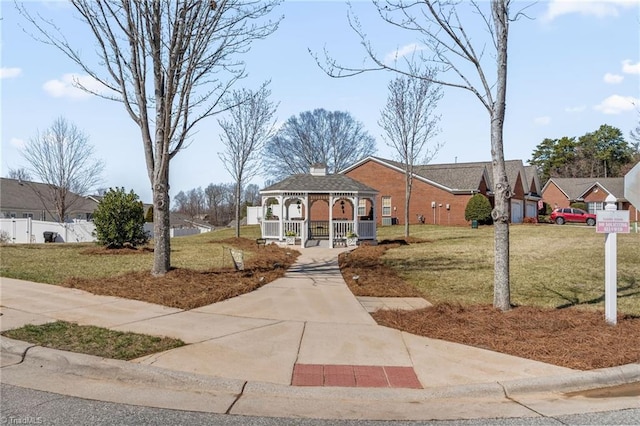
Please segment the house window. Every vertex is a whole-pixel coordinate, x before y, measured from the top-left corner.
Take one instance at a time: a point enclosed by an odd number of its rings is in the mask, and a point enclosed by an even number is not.
[[[33,213],[23,213],[22,217],[25,218],[29,218],[33,219]]]
[[[391,216],[391,197],[389,196],[386,196],[382,197],[382,216]]]
[[[360,199],[359,202],[358,207],[358,211],[357,215],[360,216],[365,216],[366,214],[366,200],[364,199]]]
[[[602,202],[588,202],[587,205],[587,209],[589,213],[596,214],[596,211],[600,210],[604,210],[604,205],[606,205]]]

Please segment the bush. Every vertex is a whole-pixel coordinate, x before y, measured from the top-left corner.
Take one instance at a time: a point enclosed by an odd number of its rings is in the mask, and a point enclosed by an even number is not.
[[[145,218],[145,222],[149,223],[153,223],[154,219],[154,216],[153,205],[148,208]]]
[[[145,218],[144,213],[144,208],[137,195],[132,191],[127,194],[123,188],[117,189],[110,189],[104,196],[98,207],[94,213],[93,219],[96,227],[96,236],[99,244],[112,248],[121,248],[128,245],[133,247],[146,244],[149,238],[144,229]]]
[[[491,214],[492,208],[489,199],[485,196],[481,194],[474,194],[470,199],[465,209],[465,220],[469,221],[476,220],[480,223],[491,223]]]
[[[587,207],[586,203],[582,202],[573,202],[575,203],[571,203],[570,207],[580,209],[586,211],[587,211]]]

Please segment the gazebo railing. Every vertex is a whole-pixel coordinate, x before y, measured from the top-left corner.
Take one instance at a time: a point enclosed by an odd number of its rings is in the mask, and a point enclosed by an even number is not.
[[[302,220],[285,220],[284,223],[284,230],[285,234],[290,231],[296,232],[295,233],[297,237],[302,237],[303,235],[302,231],[303,229],[304,221]]]
[[[297,237],[303,237],[303,232],[304,220],[287,220],[283,221],[283,231],[281,236],[280,229],[280,220],[262,220],[262,237],[265,238],[279,239],[280,237],[284,237],[289,230],[295,232]]]
[[[333,226],[333,232],[334,238],[345,238],[349,232],[353,232],[354,228],[354,222],[347,220],[334,220],[332,224]]]
[[[366,221],[362,221],[358,222],[358,232],[359,239],[371,239],[376,240],[375,222],[369,220]]]
[[[279,220],[262,220],[262,238],[280,238],[280,224]]]

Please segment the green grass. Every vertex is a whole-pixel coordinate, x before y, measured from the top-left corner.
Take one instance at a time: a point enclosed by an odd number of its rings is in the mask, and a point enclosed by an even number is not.
[[[147,355],[183,346],[184,342],[180,340],[164,337],[157,337],[134,333],[116,331],[94,326],[83,326],[63,321],[57,321],[41,325],[27,325],[23,327],[3,332],[4,336],[50,348],[121,360],[130,360]]]
[[[82,243],[80,244],[27,244],[3,245],[0,249],[0,275],[6,277],[51,284],[58,284],[71,277],[98,278],[122,274],[126,272],[151,270],[154,254],[150,251],[142,253],[138,252],[122,255],[107,255],[87,254],[88,250],[96,248],[96,244]],[[233,265],[226,244],[219,241],[234,237],[235,233],[233,229],[225,228],[217,231],[190,236],[174,238],[171,241],[171,263],[173,267],[203,270]],[[247,226],[241,228],[241,236],[252,239],[260,237],[260,226]]]
[[[510,229],[510,264],[511,298],[513,304],[546,307],[578,306],[588,308],[604,309],[604,234],[595,233],[595,227],[543,225],[512,225]],[[423,291],[430,302],[450,302],[466,304],[491,304],[493,300],[493,227],[482,225],[479,229],[420,225],[411,227],[410,236],[426,239],[428,243],[404,246],[388,251],[383,259],[398,271],[402,277]],[[640,234],[617,234],[618,312],[640,316]],[[404,232],[404,226],[378,227],[378,240],[400,238]]]

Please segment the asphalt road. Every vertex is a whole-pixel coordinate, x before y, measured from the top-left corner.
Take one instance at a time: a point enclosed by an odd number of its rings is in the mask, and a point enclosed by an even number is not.
[[[640,409],[634,409],[575,415],[552,417],[442,421],[411,422],[401,421],[347,421],[235,416],[197,412],[162,409],[96,401],[28,389],[5,384],[0,384],[0,421],[2,425],[160,425],[211,425],[234,426],[256,425],[261,426],[281,425],[326,426],[370,426],[439,425],[494,425],[499,426],[524,425],[640,425]]]

